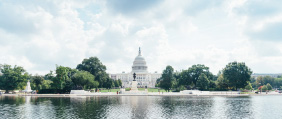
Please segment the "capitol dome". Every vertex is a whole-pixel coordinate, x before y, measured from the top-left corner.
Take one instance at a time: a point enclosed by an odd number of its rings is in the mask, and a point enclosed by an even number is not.
[[[132,73],[135,72],[147,72],[147,68],[148,68],[146,64],[145,58],[141,55],[141,50],[139,46],[139,53],[137,57],[135,59],[133,63],[132,69]]]

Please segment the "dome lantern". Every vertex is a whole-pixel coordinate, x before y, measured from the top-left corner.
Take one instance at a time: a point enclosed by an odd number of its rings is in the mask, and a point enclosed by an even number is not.
[[[147,67],[146,62],[144,57],[142,57],[141,53],[141,49],[139,46],[139,50],[138,55],[135,59],[133,63],[132,70],[132,72],[147,72]]]

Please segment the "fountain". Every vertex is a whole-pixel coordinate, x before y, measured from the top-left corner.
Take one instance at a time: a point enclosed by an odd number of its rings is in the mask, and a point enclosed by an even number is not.
[[[23,89],[23,92],[30,93],[32,92],[30,84],[30,81],[28,79],[27,85],[25,89],[24,91]]]

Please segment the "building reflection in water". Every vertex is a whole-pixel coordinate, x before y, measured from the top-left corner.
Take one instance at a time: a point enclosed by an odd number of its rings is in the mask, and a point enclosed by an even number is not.
[[[205,118],[263,118],[280,118],[282,110],[280,107],[282,104],[282,96],[261,96],[239,97],[206,97],[174,96],[116,96],[74,97],[42,97],[28,96],[24,97],[18,96],[0,96],[0,118],[85,118],[126,118],[124,119],[133,118]]]
[[[122,97],[122,103],[125,104],[128,102],[130,103],[128,103],[130,106],[130,113],[131,117],[129,118],[142,118],[146,117],[146,116],[149,111],[147,110],[148,108],[148,106],[151,102],[150,98],[149,98],[146,96],[132,96],[128,97]]]

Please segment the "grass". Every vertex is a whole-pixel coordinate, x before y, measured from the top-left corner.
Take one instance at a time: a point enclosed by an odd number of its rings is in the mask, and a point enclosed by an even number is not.
[[[105,89],[103,89],[98,92],[116,92],[121,90],[119,89],[109,89],[111,90]]]
[[[240,94],[256,94],[253,92],[240,92]]]
[[[121,90],[119,89],[111,89],[109,90],[104,88],[100,88],[102,89],[98,91],[101,92],[116,92]],[[151,88],[147,88],[148,90],[148,92],[159,92],[160,89],[160,92],[167,92],[163,89]],[[139,91],[143,91],[146,89],[144,88],[138,88]],[[125,88],[126,91],[130,91],[130,88]]]
[[[160,92],[167,92],[163,89],[151,88],[147,88],[148,90],[148,92],[159,92],[160,89]],[[144,91],[146,89],[144,88],[138,88],[139,91]]]
[[[126,91],[130,91],[130,88],[125,88]]]

